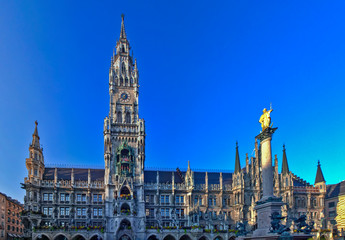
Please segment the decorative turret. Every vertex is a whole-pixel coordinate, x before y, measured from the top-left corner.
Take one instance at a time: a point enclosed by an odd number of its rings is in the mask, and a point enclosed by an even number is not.
[[[44,164],[43,149],[40,144],[40,138],[38,134],[38,127],[37,129],[38,123],[39,122],[35,121],[35,128],[34,132],[32,136],[32,141],[29,147],[29,158],[26,159],[26,165],[28,172],[28,179],[29,181],[36,180],[41,180],[43,176],[44,168]]]
[[[319,187],[319,188],[321,192],[325,192],[326,190],[326,182],[323,175],[321,168],[320,160],[319,162],[318,160],[317,171],[315,181],[315,187]]]
[[[283,146],[283,152],[282,167],[281,174],[284,175],[289,174],[290,171],[289,170],[287,159],[286,154],[285,143]]]

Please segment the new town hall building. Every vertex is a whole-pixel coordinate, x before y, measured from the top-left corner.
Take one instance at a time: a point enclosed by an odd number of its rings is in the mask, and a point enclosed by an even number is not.
[[[28,174],[22,186],[26,190],[25,203],[25,210],[22,215],[23,222],[25,226],[25,236],[34,239],[129,239],[133,240],[160,239],[170,240],[187,239],[234,239],[236,222],[247,221],[248,230],[256,228],[255,202],[261,198],[262,181],[261,177],[260,148],[259,140],[255,140],[255,156],[249,158],[247,153],[245,160],[245,166],[241,166],[239,149],[236,143],[235,169],[233,173],[193,171],[189,163],[186,171],[154,171],[145,169],[145,121],[139,118],[138,104],[139,88],[139,74],[137,63],[130,54],[130,45],[126,35],[123,17],[120,36],[116,46],[116,54],[113,55],[109,72],[109,89],[110,101],[109,116],[104,119],[104,169],[62,168],[53,168],[45,167],[44,157],[36,124],[26,163]],[[278,166],[278,160],[275,155],[274,163],[274,190],[276,195],[281,197],[286,204],[282,210],[284,216],[289,216],[287,221],[291,222],[291,218],[306,214],[309,221],[314,221],[316,228],[322,228],[324,216],[324,204],[326,193],[326,185],[319,163],[314,186],[308,183],[292,173],[289,169],[286,151],[284,146],[281,172]]]

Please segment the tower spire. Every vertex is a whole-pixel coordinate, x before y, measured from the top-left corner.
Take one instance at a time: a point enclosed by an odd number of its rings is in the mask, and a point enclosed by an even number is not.
[[[317,171],[316,177],[315,180],[315,184],[323,182],[325,182],[325,181],[321,168],[320,160],[318,160]]]
[[[289,173],[289,169],[286,155],[285,143],[283,146],[283,154],[282,165],[282,169],[281,173],[283,174],[287,174]]]
[[[38,123],[36,119],[35,124],[35,128],[34,132],[32,136],[33,137],[31,146],[34,147],[40,148],[40,138],[38,134],[38,131],[37,127]]]
[[[240,161],[239,156],[238,146],[238,142],[236,140],[236,149],[235,164],[235,170],[234,172],[235,174],[241,171]]]
[[[124,21],[124,14],[121,15],[122,21],[121,25],[120,40],[122,38],[126,39],[126,35]]]

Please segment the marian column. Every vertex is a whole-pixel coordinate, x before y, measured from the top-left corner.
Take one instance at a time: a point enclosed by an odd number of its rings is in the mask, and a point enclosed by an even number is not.
[[[273,174],[272,159],[271,142],[273,133],[275,132],[277,128],[272,128],[268,127],[261,133],[256,138],[260,140],[261,152],[261,162],[262,168],[263,196],[261,200],[268,199],[269,197],[273,197]]]
[[[283,203],[280,198],[273,195],[273,176],[272,157],[271,142],[273,134],[278,128],[272,128],[270,113],[274,110],[272,109],[268,110],[264,109],[259,121],[262,127],[262,132],[255,138],[260,140],[261,152],[262,176],[262,187],[263,195],[261,199],[256,203],[255,209],[257,212],[257,224],[258,228],[254,231],[253,236],[260,236],[262,237],[267,235],[269,231],[271,224],[271,216],[273,212],[281,213],[281,207]]]

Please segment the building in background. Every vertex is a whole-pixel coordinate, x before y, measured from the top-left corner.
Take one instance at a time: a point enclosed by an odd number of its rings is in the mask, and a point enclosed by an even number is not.
[[[246,154],[244,167],[241,167],[239,148],[236,143],[235,168],[234,172],[193,171],[189,163],[186,172],[179,169],[168,171],[145,169],[145,121],[139,118],[139,73],[137,63],[130,53],[131,48],[125,32],[124,19],[122,18],[120,37],[116,45],[116,53],[112,56],[109,74],[109,93],[110,97],[109,114],[104,121],[104,169],[91,169],[46,167],[36,122],[34,133],[29,149],[29,156],[26,160],[28,175],[24,180],[23,187],[26,191],[23,219],[26,228],[25,236],[34,239],[121,239],[125,240],[168,239],[233,239],[236,222],[248,221],[248,230],[256,228],[256,219],[255,202],[261,199],[262,189],[260,142],[255,140],[255,154],[252,158]],[[314,186],[308,183],[291,172],[288,165],[286,150],[284,145],[281,171],[279,172],[277,154],[274,160],[274,191],[277,196],[281,196],[285,203],[282,215],[287,216],[287,222],[304,214],[308,216],[308,221],[315,221],[315,228],[322,229],[324,224],[324,203],[327,192],[326,183],[319,163]]]
[[[327,192],[325,202],[325,217],[327,221],[327,228],[331,230],[333,235],[336,236],[343,236],[344,238],[345,224],[345,181],[343,181],[337,184],[328,185],[327,188]]]
[[[18,201],[14,199],[13,199],[5,194],[0,192],[0,217],[1,215],[0,222],[0,240],[11,239],[18,239],[23,237],[23,233],[24,227],[21,220],[21,214],[23,210],[24,206]]]

